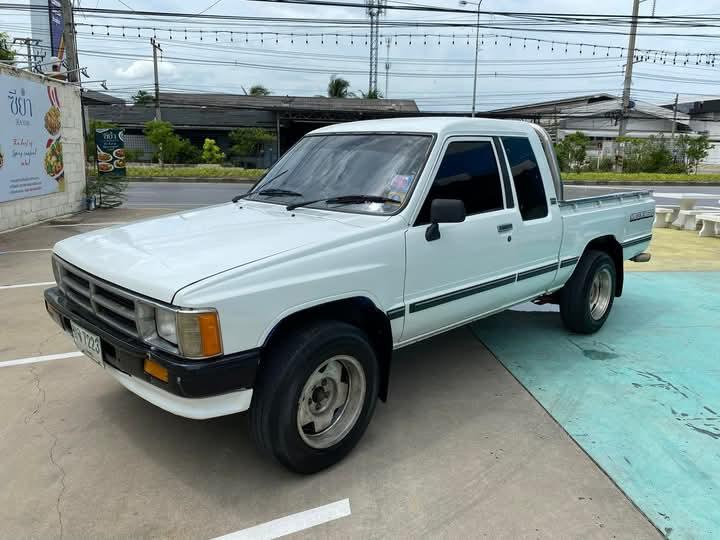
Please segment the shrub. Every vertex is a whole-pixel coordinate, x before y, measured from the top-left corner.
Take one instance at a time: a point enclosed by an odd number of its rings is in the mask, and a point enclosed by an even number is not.
[[[201,158],[204,163],[214,164],[218,164],[222,163],[225,159],[225,155],[216,143],[214,139],[206,138],[204,141],[202,153]]]

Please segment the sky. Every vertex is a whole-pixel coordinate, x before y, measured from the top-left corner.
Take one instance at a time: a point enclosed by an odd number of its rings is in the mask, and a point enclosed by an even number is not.
[[[271,4],[244,0],[187,0],[181,3],[162,0],[81,0],[82,8],[125,9],[250,17],[301,18],[312,22],[246,21],[193,18],[157,18],[132,15],[76,15],[80,64],[86,67],[91,80],[104,79],[110,92],[127,99],[141,89],[152,91],[153,75],[150,39],[154,35],[162,48],[159,72],[161,90],[238,93],[260,83],[276,95],[324,95],[330,75],[346,78],[355,92],[368,91],[368,22],[363,8]],[[478,55],[477,110],[490,110],[521,104],[602,92],[621,95],[625,53],[608,47],[627,47],[626,27],[551,25],[481,13],[482,36]],[[390,10],[381,18],[378,89],[389,98],[414,98],[422,110],[470,110],[472,100],[475,41],[474,28],[422,27],[427,22],[474,23],[475,13],[444,14]],[[669,104],[679,92],[683,101],[720,93],[720,55],[715,66],[697,64],[693,56],[686,67],[684,56],[653,54],[634,65],[633,100]],[[720,53],[720,27],[703,28],[640,28],[637,48],[696,53]],[[557,13],[631,14],[632,0],[606,0],[602,2],[560,0],[485,0],[481,10]],[[696,0],[691,3],[656,0],[656,15],[720,15],[717,0]],[[0,28],[16,38],[30,35],[30,15],[0,10]],[[405,4],[460,8],[459,3],[448,0],[389,0],[391,5]],[[641,2],[640,15],[651,15],[652,0]],[[389,77],[386,81],[387,40],[389,44]],[[671,36],[651,36],[650,32],[680,34]],[[87,83],[88,88],[100,89],[99,83]],[[474,4],[461,9],[476,10]],[[693,37],[699,33],[713,37]]]

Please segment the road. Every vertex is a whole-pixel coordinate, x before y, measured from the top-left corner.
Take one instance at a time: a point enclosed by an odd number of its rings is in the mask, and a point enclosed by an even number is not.
[[[126,193],[128,197],[125,206],[129,208],[177,208],[178,210],[220,203],[228,201],[234,196],[247,191],[252,184],[242,183],[174,183],[152,182],[131,182]]]
[[[175,208],[179,210],[220,203],[228,201],[236,194],[243,193],[248,190],[251,184],[217,183],[173,183],[151,182],[134,182],[129,185],[126,206],[130,208]],[[665,187],[657,186],[648,187],[638,186],[616,186],[566,186],[565,198],[576,198],[622,191],[629,191],[641,189],[651,189],[659,193],[696,192],[711,195],[707,198],[698,200],[699,205],[717,206],[720,198],[720,186],[669,186]],[[676,200],[660,197],[656,197],[658,204],[677,204]]]

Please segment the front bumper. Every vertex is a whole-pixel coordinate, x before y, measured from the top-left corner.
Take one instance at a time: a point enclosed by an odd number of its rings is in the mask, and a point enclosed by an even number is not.
[[[56,286],[44,292],[46,304],[58,314],[62,328],[70,333],[70,320],[101,338],[103,360],[109,373],[129,390],[157,406],[177,415],[192,418],[209,418],[243,411],[249,408],[253,386],[260,359],[259,349],[218,357],[203,361],[184,359],[157,349],[141,341],[122,334],[67,298]],[[144,371],[144,361],[148,357],[166,368],[169,376],[167,383],[153,377]]]

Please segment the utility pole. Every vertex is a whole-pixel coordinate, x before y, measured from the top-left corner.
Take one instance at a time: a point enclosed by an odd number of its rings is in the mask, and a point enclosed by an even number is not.
[[[633,0],[633,8],[629,38],[623,90],[621,110],[618,133],[619,137],[624,137],[627,132],[627,123],[630,101],[630,95],[632,80],[632,74],[634,62],[637,27],[640,0]],[[622,171],[623,156],[621,151],[618,156],[617,168]]]
[[[27,67],[28,71],[32,71],[36,70],[36,61],[41,57],[37,54],[33,54],[32,50],[32,46],[38,47],[40,40],[38,39],[27,38],[13,38],[13,45],[26,45],[26,54],[16,53],[16,56],[26,56],[27,62]]]
[[[378,56],[379,34],[379,17],[385,10],[386,0],[366,0],[366,11],[370,20],[370,32],[369,43],[370,47],[369,70],[369,79],[368,94],[377,92]]]
[[[638,16],[640,0],[633,0],[633,8],[630,32],[629,37],[627,57],[625,71],[622,101],[622,109],[619,127],[619,136],[622,137],[626,135],[627,131],[627,116],[629,109],[631,85],[632,83],[632,74],[634,62],[636,37],[637,30]]]
[[[476,107],[477,74],[478,64],[479,42],[480,14],[480,9],[482,4],[482,0],[475,4],[466,0],[462,0],[458,3],[462,6],[471,5],[477,5],[476,37],[475,44],[475,60],[474,65],[473,90],[471,117],[475,117]]]
[[[67,63],[68,73],[67,77],[69,82],[76,82],[80,81],[80,74],[75,35],[72,2],[71,0],[61,0],[62,15],[64,24],[63,27],[63,42],[65,50],[65,58]]]
[[[154,38],[150,38],[150,42],[153,48],[154,83],[155,100],[155,121],[162,121],[160,106],[159,81],[158,73],[157,52],[158,50],[162,51],[161,47]],[[163,167],[162,149],[162,143],[159,144],[158,160],[160,167]]]
[[[159,82],[158,71],[157,52],[159,49],[162,53],[162,50],[160,46],[154,38],[150,38],[150,42],[153,48],[153,56],[154,76],[155,108],[155,120],[159,121],[162,119],[161,114],[160,105]]]
[[[673,121],[671,131],[671,138],[673,142],[673,147],[674,145],[675,133],[676,129],[677,115],[677,110],[679,98],[679,94],[676,93],[676,94],[673,107]]]
[[[391,44],[390,37],[387,37],[386,40],[387,54],[386,52],[385,71],[386,76],[385,81],[385,90],[384,97],[387,98],[389,97],[389,74],[391,65],[390,62],[390,48]]]

